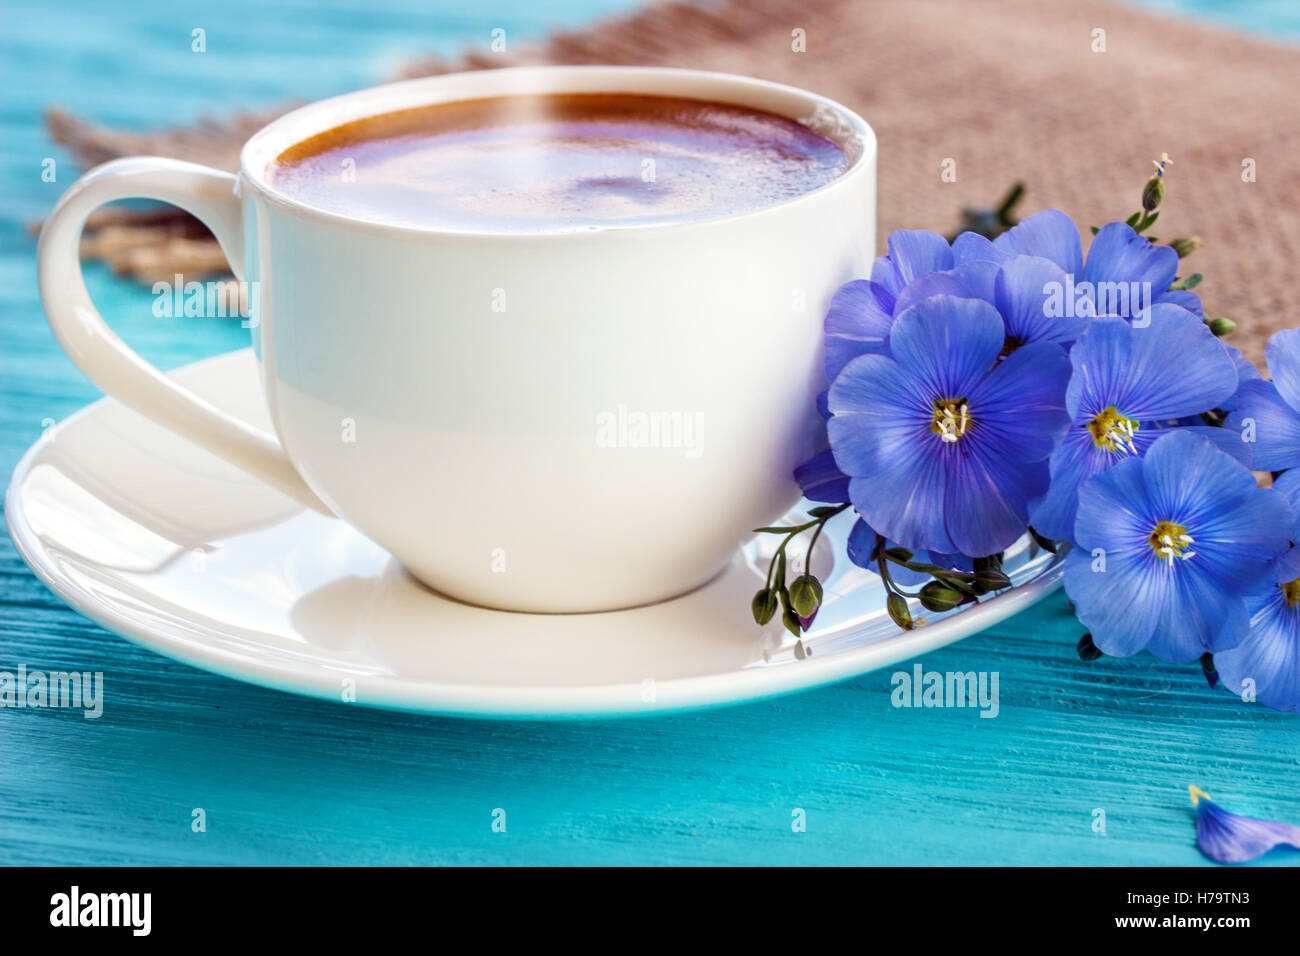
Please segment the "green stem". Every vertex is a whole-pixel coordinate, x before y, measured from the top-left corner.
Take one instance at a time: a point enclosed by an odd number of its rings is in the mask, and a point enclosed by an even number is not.
[[[805,574],[809,574],[811,558],[817,542],[824,528],[825,521],[817,527],[805,556]]]
[[[919,564],[914,562],[900,560],[886,555],[890,561],[912,570],[923,573],[932,573],[930,569],[939,566]],[[966,581],[974,581],[977,577],[976,573],[939,568],[943,575]]]
[[[894,593],[906,598],[919,598],[920,592],[906,592],[893,580],[888,568],[888,562],[893,558],[888,558],[883,547],[885,539],[877,534],[877,542],[876,549],[879,556],[877,561],[880,575],[888,593]]]
[[[765,584],[767,589],[772,588],[772,576],[778,556],[784,554],[786,548],[793,538],[799,534],[813,527],[818,528],[813,538],[805,562],[805,573],[808,573],[808,564],[814,547],[826,523],[833,517],[850,507],[849,502],[840,505],[830,512],[803,524],[786,529],[788,532],[774,554],[770,564]]]

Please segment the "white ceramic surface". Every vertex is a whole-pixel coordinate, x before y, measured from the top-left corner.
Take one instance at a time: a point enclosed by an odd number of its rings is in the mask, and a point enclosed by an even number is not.
[[[71,187],[45,226],[40,249],[40,287],[58,341],[88,377],[112,396],[317,510],[343,516],[433,587],[480,605],[534,611],[598,610],[631,606],[683,593],[714,577],[753,527],[777,516],[798,500],[791,469],[813,449],[819,427],[813,399],[821,384],[821,328],[828,301],[840,283],[870,273],[875,235],[875,140],[868,126],[848,109],[811,93],[738,76],[654,68],[539,67],[473,72],[393,84],[301,107],[254,135],[243,150],[239,176],[160,158],[126,158],[95,169]],[[706,221],[509,235],[373,224],[314,209],[274,190],[265,168],[284,148],[341,123],[377,113],[441,101],[546,91],[629,91],[693,97],[767,109],[829,131],[858,152],[847,172],[819,189],[756,211]],[[239,278],[257,284],[254,344],[271,413],[270,428],[253,428],[176,387],[127,348],[98,318],[81,278],[76,248],[85,217],[105,201],[148,196],[186,207],[213,229]],[[653,418],[677,430],[650,448],[636,424]]]
[[[809,634],[797,642],[775,623],[759,629],[750,618],[749,602],[765,573],[773,536],[759,536],[737,551],[724,571],[701,588],[674,600],[629,610],[571,615],[528,614],[484,609],[445,598],[415,581],[390,555],[342,521],[319,515],[111,399],[104,399],[48,431],[14,470],[5,509],[16,548],[42,580],[80,612],[136,643],[201,668],[269,687],[356,704],[444,714],[545,719],[584,716],[626,716],[736,703],[825,684],[894,664],[975,633],[1040,600],[1060,584],[1061,560],[1043,552],[1031,557],[1023,541],[1008,553],[1007,567],[1017,588],[961,611],[927,616],[929,624],[903,634],[886,616],[878,579],[842,557],[849,514],[833,519],[814,556],[814,568],[826,582],[826,602]],[[176,380],[227,414],[269,427],[254,357],[247,350],[198,363],[176,373]],[[587,505],[574,496],[563,510],[580,516]]]

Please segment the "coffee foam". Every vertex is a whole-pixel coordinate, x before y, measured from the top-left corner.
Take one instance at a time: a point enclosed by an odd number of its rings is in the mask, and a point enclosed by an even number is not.
[[[379,223],[470,231],[541,232],[679,222],[715,218],[770,206],[820,187],[844,172],[851,158],[839,144],[790,119],[750,108],[683,98],[607,93],[502,97],[433,105],[372,117],[332,129],[284,151],[269,170],[273,186],[309,205]]]

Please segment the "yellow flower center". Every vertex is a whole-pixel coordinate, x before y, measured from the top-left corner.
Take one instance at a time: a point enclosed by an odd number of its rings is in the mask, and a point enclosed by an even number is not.
[[[1187,527],[1167,521],[1160,521],[1149,535],[1149,544],[1160,559],[1172,564],[1175,558],[1187,560],[1194,556],[1196,552],[1188,549],[1194,543],[1194,539],[1187,533]]]
[[[1280,585],[1288,607],[1295,607],[1300,601],[1300,578]]]
[[[964,397],[955,399],[934,399],[934,416],[930,429],[938,435],[942,441],[949,444],[957,442],[972,426],[972,422],[967,401]]]
[[[1137,453],[1132,439],[1140,427],[1139,422],[1123,415],[1113,406],[1108,406],[1087,425],[1096,446],[1110,452]]]

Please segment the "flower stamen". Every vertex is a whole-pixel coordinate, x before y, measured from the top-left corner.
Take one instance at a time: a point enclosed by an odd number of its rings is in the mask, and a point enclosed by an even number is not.
[[[1187,548],[1194,543],[1194,539],[1187,533],[1187,527],[1166,521],[1160,521],[1149,536],[1149,543],[1159,559],[1166,561],[1172,566],[1175,557],[1186,561],[1198,553]]]
[[[956,399],[934,399],[934,416],[930,429],[938,435],[942,442],[949,444],[957,442],[971,426],[972,422],[966,398]]]
[[[1300,579],[1296,579],[1280,585],[1285,600],[1288,607],[1294,607],[1300,603]]]
[[[1113,406],[1108,406],[1086,425],[1096,446],[1110,452],[1117,452],[1123,454],[1136,454],[1134,438],[1141,426],[1139,422],[1123,415]]]

